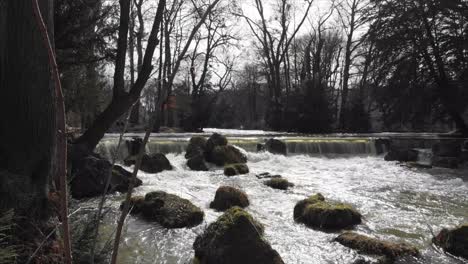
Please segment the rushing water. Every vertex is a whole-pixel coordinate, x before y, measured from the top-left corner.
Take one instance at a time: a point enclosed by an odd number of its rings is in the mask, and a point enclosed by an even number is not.
[[[149,191],[161,190],[176,194],[191,201],[205,211],[205,220],[201,225],[188,229],[165,229],[154,223],[150,223],[129,215],[122,245],[119,263],[189,263],[193,257],[192,243],[197,235],[203,232],[204,228],[221,214],[208,207],[214,196],[217,188],[222,185],[234,186],[243,190],[248,194],[251,204],[246,210],[265,225],[266,238],[282,257],[285,263],[296,264],[351,263],[358,257],[357,253],[332,241],[339,233],[327,233],[311,229],[293,221],[293,209],[296,202],[312,194],[320,192],[330,199],[349,203],[356,207],[364,216],[364,224],[357,226],[357,231],[373,236],[394,241],[403,241],[417,246],[422,252],[422,257],[418,260],[406,260],[399,263],[464,263],[437,251],[431,245],[431,228],[435,233],[444,227],[452,227],[468,221],[468,179],[465,172],[443,169],[415,169],[406,167],[394,162],[385,162],[381,156],[370,155],[361,155],[325,157],[321,155],[292,155],[287,157],[268,153],[247,152],[248,162],[251,171],[248,175],[225,177],[221,168],[214,167],[208,172],[199,172],[191,171],[186,167],[183,153],[171,153],[167,155],[175,169],[157,174],[139,173],[139,178],[143,180],[143,185],[136,189],[135,195],[143,195]],[[264,185],[255,175],[264,172],[282,175],[296,185],[288,191],[274,190]],[[112,196],[111,206],[113,210],[107,217],[108,229],[114,226],[119,204],[124,197],[118,194]],[[94,204],[93,200],[88,202]]]

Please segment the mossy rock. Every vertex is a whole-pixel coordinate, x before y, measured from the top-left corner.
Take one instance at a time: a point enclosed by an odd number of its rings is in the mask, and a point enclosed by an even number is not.
[[[317,194],[297,203],[294,209],[294,220],[303,223],[310,227],[328,230],[337,230],[350,228],[361,223],[361,214],[354,209],[351,205],[326,201],[322,194]]]
[[[294,185],[294,184],[289,182],[287,179],[283,178],[273,178],[269,180],[264,182],[264,184],[270,187],[275,189],[286,190],[290,187],[293,187]]]
[[[240,152],[240,150],[235,147],[231,145],[227,145],[223,146],[217,146],[211,151],[209,159],[206,160],[212,163],[213,163],[218,166],[223,166],[227,164],[242,163],[246,163],[247,159],[245,155]]]
[[[146,194],[143,200],[139,197],[136,197],[132,202],[137,210],[132,213],[135,214],[141,214],[146,220],[158,222],[158,223],[167,228],[177,228],[192,227],[198,225],[203,221],[204,213],[200,208],[194,205],[188,200],[175,195],[160,191],[152,192]]]
[[[133,180],[135,188],[143,183],[140,179],[132,177],[132,173],[117,165],[115,165],[111,172],[112,163],[96,154],[95,154],[72,160],[72,165],[70,189],[72,197],[78,199],[100,196],[105,188],[110,171],[111,173],[111,179],[109,187],[107,191],[109,194],[117,191],[122,192],[126,192],[131,181]]]
[[[224,173],[226,176],[230,176],[241,175],[249,173],[249,169],[247,165],[242,163],[240,164],[231,164],[224,167]]]
[[[210,136],[205,145],[205,150],[204,148],[205,154],[205,158],[208,162],[212,162],[210,161],[211,155],[211,153],[215,147],[220,146],[226,146],[228,143],[227,138],[221,134],[215,133]]]
[[[142,157],[142,159],[140,169],[141,170],[148,173],[157,173],[161,172],[165,170],[170,170],[174,169],[170,162],[163,153],[157,153],[155,154],[149,154],[151,155],[145,154]],[[127,166],[133,165],[136,163],[137,157],[138,156],[130,156],[126,158],[125,157],[124,164]]]
[[[214,200],[210,203],[210,207],[219,211],[224,211],[234,206],[238,206],[244,208],[248,206],[249,202],[248,197],[246,193],[240,190],[233,187],[225,186],[220,186],[216,192]]]
[[[187,165],[191,170],[198,171],[208,171],[208,168],[206,164],[205,163],[204,158],[202,154],[198,154],[200,155],[193,156],[187,160]]]
[[[419,250],[412,246],[408,245],[404,243],[396,243],[385,241],[352,232],[346,232],[335,238],[335,241],[349,248],[357,250],[362,253],[366,254],[384,256],[393,259],[400,257],[407,256],[412,256],[416,257],[420,255]]]
[[[297,203],[296,204],[294,208],[293,216],[295,220],[300,222],[303,215],[304,210],[307,205],[310,204],[322,201],[325,201],[325,197],[321,194],[320,193],[313,195],[306,199],[302,200]]]
[[[142,213],[142,209],[144,204],[145,198],[144,196],[132,196],[130,200],[130,214],[134,215]],[[125,201],[121,203],[120,209],[122,210],[125,203]]]
[[[440,233],[433,239],[433,243],[440,247],[445,251],[455,256],[462,257],[468,260],[468,224],[465,224],[453,229],[442,229]]]
[[[265,148],[267,151],[272,153],[275,154],[287,155],[287,145],[283,141],[276,139],[268,139],[265,144]]]
[[[193,136],[189,141],[189,143],[186,149],[185,159],[189,159],[195,156],[202,155],[204,153],[207,141],[205,137],[201,136]]]
[[[248,264],[279,264],[284,263],[279,255],[263,237],[264,231],[263,225],[255,220],[251,215],[239,207],[231,207],[213,223],[209,225],[202,235],[198,235],[193,245],[195,253],[195,258],[202,264],[237,264],[241,263]]]

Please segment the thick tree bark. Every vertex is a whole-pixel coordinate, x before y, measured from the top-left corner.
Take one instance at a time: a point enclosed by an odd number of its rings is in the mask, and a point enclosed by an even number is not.
[[[0,212],[12,207],[17,215],[21,215],[31,220],[44,220],[48,218],[47,201],[49,178],[52,174],[51,167],[55,143],[54,83],[51,79],[47,51],[44,47],[38,26],[33,18],[32,1],[16,1],[0,0],[0,85],[2,92],[0,99],[0,112],[4,113],[0,119],[0,151]],[[50,1],[40,1],[42,14],[49,15]],[[49,16],[44,21],[51,22]]]

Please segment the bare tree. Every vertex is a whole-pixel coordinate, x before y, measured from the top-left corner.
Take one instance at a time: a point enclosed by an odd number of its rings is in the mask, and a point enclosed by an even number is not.
[[[344,0],[337,4],[337,11],[339,15],[339,18],[346,36],[346,42],[344,50],[343,77],[342,84],[341,101],[339,119],[339,125],[341,129],[345,129],[345,114],[347,110],[351,67],[355,56],[354,57],[356,51],[365,39],[362,35],[359,35],[358,30],[362,28],[368,21],[366,14],[366,6],[369,0]]]
[[[113,92],[112,100],[105,110],[101,113],[89,128],[76,142],[78,146],[87,151],[92,151],[106,132],[118,118],[120,118],[138,99],[153,69],[152,61],[155,49],[158,44],[158,34],[161,22],[163,18],[163,12],[166,1],[162,0],[159,1],[157,12],[155,16],[140,70],[137,78],[134,84],[129,91],[125,91],[125,85],[124,78],[130,18],[130,0],[120,0],[121,7],[120,16],[119,33],[117,47],[117,54],[115,64]]]
[[[279,0],[274,11],[277,18],[275,22],[279,23],[279,30],[275,29],[274,25],[270,25],[270,21],[265,15],[265,9],[262,0],[255,0],[255,8],[261,20],[257,21],[243,14],[238,14],[239,16],[244,17],[253,34],[261,46],[267,71],[267,80],[270,92],[270,125],[275,129],[279,129],[281,125],[282,109],[281,103],[282,91],[282,86],[283,82],[281,69],[285,64],[285,57],[290,46],[297,33],[304,23],[307,17],[313,2],[312,0],[308,0],[302,17],[294,28],[291,27],[291,17],[296,14],[291,14],[291,8],[292,4],[287,0]]]

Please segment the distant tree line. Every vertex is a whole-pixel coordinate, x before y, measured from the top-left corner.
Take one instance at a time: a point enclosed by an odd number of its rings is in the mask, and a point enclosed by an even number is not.
[[[365,132],[385,130],[412,131],[437,131],[452,128],[466,133],[467,92],[466,87],[467,63],[467,2],[459,0],[443,1],[439,0],[423,1],[333,0],[327,8],[319,11],[313,0],[299,3],[289,0],[266,1],[253,0],[244,5],[231,1],[197,1],[173,0],[166,3],[157,35],[159,41],[151,58],[152,68],[147,81],[127,106],[116,112],[99,134],[113,126],[136,100],[130,120],[135,127],[142,127],[153,111],[160,113],[153,131],[158,131],[161,126],[180,127],[189,131],[196,131],[208,126],[255,128],[303,132]],[[148,0],[129,0],[128,33],[124,63],[119,70],[121,82],[112,82],[108,72],[117,67],[119,31],[120,5],[96,0],[83,1],[60,1],[55,7],[56,33],[56,45],[70,117],[77,116],[82,129],[92,128],[98,117],[119,93],[114,93],[117,83],[122,91],[130,91],[137,82],[150,34],[148,29],[157,7]],[[162,106],[156,110],[156,101],[164,94]],[[245,8],[253,8],[254,12],[245,13]],[[239,22],[246,26],[239,31]],[[96,145],[97,135],[90,146]]]

